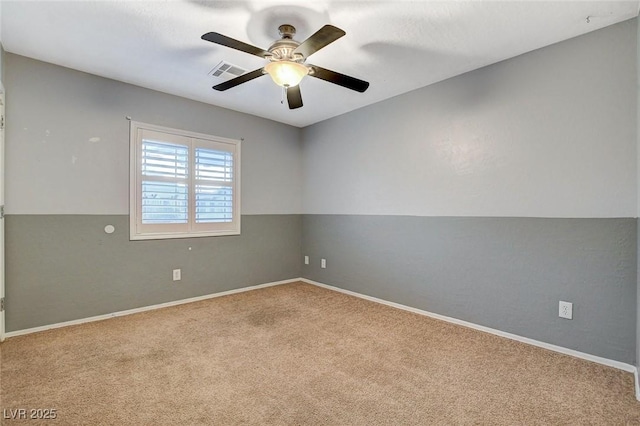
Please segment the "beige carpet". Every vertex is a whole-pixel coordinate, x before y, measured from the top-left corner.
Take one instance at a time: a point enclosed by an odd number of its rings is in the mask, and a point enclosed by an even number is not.
[[[1,404],[5,418],[12,409],[56,409],[57,419],[42,424],[88,425],[231,424],[343,425],[410,424],[602,424],[613,425],[640,424],[640,404],[635,400],[632,374],[302,283],[284,285],[135,315],[8,339],[1,346]],[[2,420],[6,424],[38,424],[32,421]]]

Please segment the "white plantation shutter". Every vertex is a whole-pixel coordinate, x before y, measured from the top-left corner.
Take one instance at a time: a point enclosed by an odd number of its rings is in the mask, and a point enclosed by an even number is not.
[[[195,139],[193,144],[194,166],[194,210],[193,227],[197,230],[217,230],[229,228],[234,222],[239,221],[237,205],[239,205],[238,198],[236,168],[237,146],[230,144]]]
[[[195,208],[195,223],[229,222],[233,220],[233,153],[224,151],[201,148],[196,148],[195,153],[195,193],[196,199]]]
[[[188,156],[189,146],[172,144],[143,139],[142,144],[141,168],[142,180],[142,224],[171,223],[188,223]]]
[[[240,234],[239,174],[240,141],[220,138],[140,123],[132,122],[131,137],[132,150],[131,217],[131,239],[172,238]]]

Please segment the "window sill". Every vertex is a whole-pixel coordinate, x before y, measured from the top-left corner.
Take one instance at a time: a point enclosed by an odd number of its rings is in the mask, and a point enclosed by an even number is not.
[[[150,234],[130,235],[130,241],[149,240],[158,240],[171,239],[188,238],[211,237],[241,235],[239,228],[238,230],[207,232],[178,233],[158,233]]]

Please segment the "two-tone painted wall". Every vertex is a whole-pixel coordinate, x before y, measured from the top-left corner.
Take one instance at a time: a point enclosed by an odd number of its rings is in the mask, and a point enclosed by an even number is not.
[[[637,176],[636,180],[637,186],[637,200],[638,204],[636,217],[640,219],[640,25],[637,24],[636,62],[636,71],[637,75],[636,80],[637,106],[636,126],[637,150]],[[640,366],[640,288],[640,267],[637,266],[637,285],[637,303],[636,316],[637,320],[636,327],[636,366]],[[638,251],[637,265],[640,265],[640,249]],[[640,227],[638,227],[637,242],[640,241]],[[636,394],[640,396],[640,388],[636,389]],[[639,21],[636,18],[636,23]],[[638,382],[636,386],[640,385]]]
[[[301,180],[299,129],[262,119],[10,54],[5,54],[5,82],[7,95],[6,172],[6,330],[12,331],[88,317],[300,276]],[[231,138],[242,139],[242,236],[154,241],[129,241],[129,122],[127,116],[139,121]],[[182,280],[176,284],[171,280],[174,268],[182,268]],[[105,234],[104,226],[115,225],[115,234]]]
[[[4,80],[7,89],[6,252],[7,331],[12,331],[300,276],[320,282],[622,362],[636,363],[638,201],[637,20],[631,20],[432,85],[303,129],[295,128],[6,53]],[[143,122],[242,139],[242,236],[132,242],[128,238],[128,116]],[[564,320],[557,317],[559,299],[574,302],[574,320]],[[182,268],[183,280],[177,285],[170,280],[173,268]],[[106,224],[116,225],[116,234],[104,234]],[[302,267],[302,255],[310,255],[311,265]],[[320,268],[320,258],[327,258],[327,269]]]
[[[637,96],[636,92],[637,20],[631,20],[432,85],[303,129],[303,253],[311,257],[311,264],[302,268],[305,278],[576,350],[629,363],[635,363],[636,335]],[[574,320],[558,319],[558,301],[573,301]],[[321,269],[319,258],[327,258],[327,269]]]

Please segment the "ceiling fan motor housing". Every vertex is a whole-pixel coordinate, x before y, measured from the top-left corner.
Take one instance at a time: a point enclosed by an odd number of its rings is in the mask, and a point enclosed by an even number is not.
[[[296,30],[294,26],[289,24],[283,24],[278,27],[279,33],[282,38],[285,38],[292,39],[294,34],[296,34]]]
[[[289,61],[301,63],[305,60],[304,56],[298,53],[294,54],[293,52],[301,43],[293,39],[296,32],[296,30],[294,26],[287,24],[283,25],[279,26],[279,31],[282,38],[276,41],[270,46],[268,50],[271,55],[269,58],[272,62],[279,61]]]

